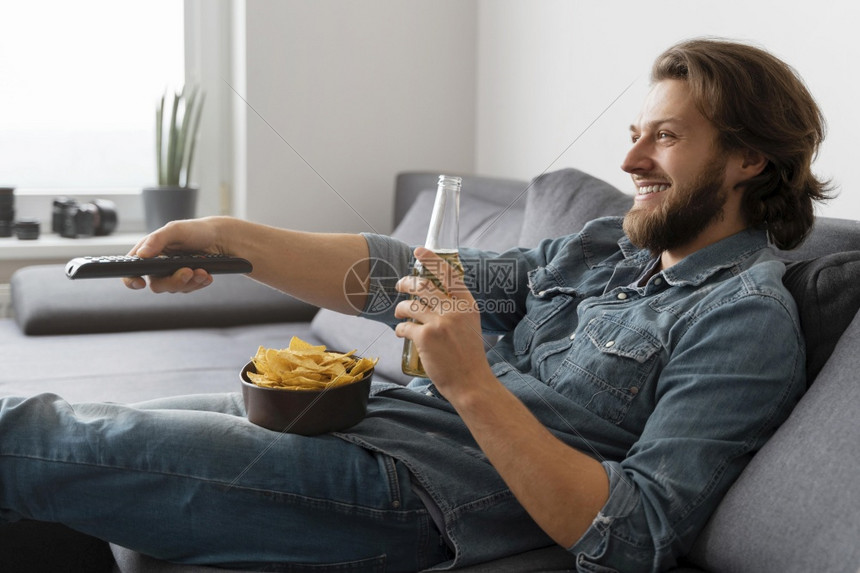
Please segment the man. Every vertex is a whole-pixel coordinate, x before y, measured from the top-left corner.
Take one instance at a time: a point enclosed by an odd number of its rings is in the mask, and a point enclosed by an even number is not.
[[[810,163],[823,136],[821,113],[789,67],[761,50],[723,41],[690,41],[669,49],[654,63],[652,89],[631,129],[632,146],[621,167],[632,175],[637,201],[627,217],[595,220],[577,234],[501,254],[463,250],[465,260],[503,259],[515,262],[517,288],[513,295],[445,273],[444,291],[425,279],[403,278],[395,286],[405,297],[380,318],[417,344],[430,379],[416,379],[408,386],[376,385],[366,418],[347,432],[311,438],[269,432],[244,421],[240,401],[233,395],[168,399],[133,407],[113,405],[69,405],[55,397],[4,400],[0,408],[0,483],[7,516],[62,521],[75,528],[170,560],[264,566],[275,563],[337,564],[356,570],[415,571],[452,558],[460,566],[556,543],[575,554],[580,571],[643,571],[670,568],[687,550],[733,480],[784,419],[804,390],[804,350],[795,307],[781,280],[784,268],[768,248],[768,240],[787,249],[802,241],[812,222],[812,201],[824,198],[826,187],[810,173]],[[255,279],[325,307],[352,313],[353,303],[340,288],[346,273],[372,258],[384,259],[407,276],[412,255],[426,265],[444,264],[431,252],[376,235],[313,234],[276,229],[226,217],[173,223],[145,237],[131,252],[144,257],[187,250],[235,254],[252,260]],[[207,286],[213,278],[201,270],[182,269],[171,277],[149,279],[153,291],[189,292]],[[480,314],[481,302],[505,296],[515,300],[513,313]],[[485,353],[481,330],[505,335]],[[365,265],[359,269],[369,283],[382,281]],[[139,276],[125,281],[130,288],[144,288],[146,281]]]

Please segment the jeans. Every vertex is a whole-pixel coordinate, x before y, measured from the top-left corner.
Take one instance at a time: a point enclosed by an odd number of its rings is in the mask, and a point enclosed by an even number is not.
[[[269,431],[247,422],[239,394],[201,395],[163,399],[130,406],[115,404],[69,404],[51,393],[28,398],[6,398],[0,401],[0,520],[7,522],[23,518],[60,522],[82,532],[170,561],[278,571],[319,571],[318,564],[338,564],[337,571],[416,571],[445,560],[449,554],[425,507],[411,487],[409,472],[398,461],[329,435],[306,437]]]

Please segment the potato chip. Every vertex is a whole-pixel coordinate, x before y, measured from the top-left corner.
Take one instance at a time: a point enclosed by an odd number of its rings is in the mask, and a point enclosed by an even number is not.
[[[297,390],[322,390],[359,381],[377,364],[379,358],[355,358],[356,349],[345,353],[329,352],[324,345],[313,345],[293,335],[287,349],[271,349],[260,346],[252,359],[256,372],[247,372],[248,380],[261,387]]]

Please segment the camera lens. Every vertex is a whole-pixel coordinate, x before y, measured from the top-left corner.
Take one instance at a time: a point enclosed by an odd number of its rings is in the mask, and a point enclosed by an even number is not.
[[[0,237],[8,237],[12,236],[12,228],[15,217],[14,200],[14,187],[0,187]]]
[[[117,212],[115,203],[105,199],[98,199],[85,203],[79,203],[74,199],[66,197],[56,197],[53,202],[52,221],[52,230],[63,237],[72,238],[108,235],[116,229],[118,222]]]
[[[118,223],[118,217],[115,203],[105,199],[95,199],[92,203],[96,208],[97,214],[94,231],[94,235],[101,236],[111,234],[116,228]]]
[[[39,238],[40,230],[40,223],[38,219],[22,219],[15,222],[14,227],[15,234],[19,240],[35,240]]]

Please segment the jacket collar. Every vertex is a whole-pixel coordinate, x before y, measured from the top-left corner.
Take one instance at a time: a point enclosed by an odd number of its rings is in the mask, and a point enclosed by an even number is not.
[[[699,250],[691,254],[673,266],[660,272],[670,285],[699,285],[720,270],[737,265],[759,251],[768,247],[766,230],[747,229]],[[653,256],[648,250],[636,248],[625,235],[618,243],[628,263],[633,266],[642,266],[653,260]]]

